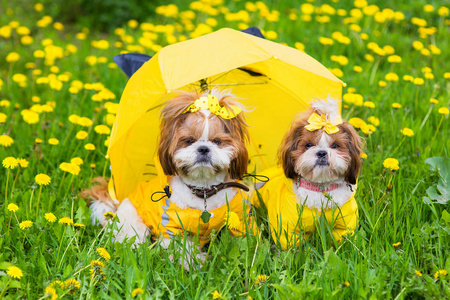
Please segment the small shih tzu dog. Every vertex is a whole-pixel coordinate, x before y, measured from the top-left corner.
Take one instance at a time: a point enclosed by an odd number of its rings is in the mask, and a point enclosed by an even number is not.
[[[106,182],[87,191],[83,194],[92,199],[90,207],[92,211],[91,219],[95,223],[105,223],[103,214],[108,211],[114,211],[119,219],[118,230],[115,234],[115,240],[121,242],[126,238],[136,237],[135,244],[144,242],[149,236],[154,240],[162,236],[162,245],[167,248],[171,238],[176,235],[186,235],[188,245],[200,244],[198,250],[210,240],[210,235],[213,230],[219,231],[228,221],[228,228],[233,235],[242,235],[250,224],[250,204],[244,192],[249,188],[237,181],[247,172],[248,156],[246,145],[248,131],[241,105],[235,100],[233,95],[214,89],[200,96],[193,93],[183,92],[178,96],[169,100],[162,110],[158,151],[161,173],[151,181],[139,183],[134,192],[117,204],[108,196]],[[201,252],[195,256],[204,262],[205,254]]]
[[[279,150],[281,166],[269,169],[261,174],[271,178],[267,183],[261,183],[257,186],[260,197],[256,193],[252,198],[252,204],[259,207],[261,198],[268,211],[268,216],[274,240],[285,249],[295,246],[303,239],[315,232],[318,218],[325,218],[332,229],[332,234],[339,243],[344,235],[353,233],[357,226],[358,210],[354,196],[356,189],[357,178],[362,163],[361,159],[362,145],[361,140],[353,127],[341,119],[337,100],[328,99],[314,101],[306,114],[292,123],[290,130],[286,133]]]

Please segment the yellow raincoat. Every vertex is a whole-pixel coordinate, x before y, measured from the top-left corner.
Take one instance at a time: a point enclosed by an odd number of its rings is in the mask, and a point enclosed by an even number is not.
[[[251,218],[250,204],[246,197],[245,193],[239,190],[235,196],[226,204],[218,208],[208,211],[212,214],[208,223],[204,223],[200,218],[203,211],[189,208],[181,209],[167,197],[156,202],[152,201],[150,197],[154,192],[163,191],[164,187],[168,184],[169,178],[165,176],[161,176],[147,182],[140,182],[136,188],[128,197],[145,223],[151,231],[152,238],[157,238],[160,234],[167,238],[171,238],[175,235],[183,235],[184,230],[194,236],[198,235],[199,242],[202,247],[210,240],[210,235],[213,229],[220,230],[227,222],[227,212],[235,212],[239,218],[240,224],[237,228],[229,229],[232,234],[236,236],[241,236],[245,233],[246,225],[250,228],[252,227]],[[245,222],[243,218],[248,218]]]
[[[257,190],[261,194],[262,200],[268,211],[268,218],[271,228],[273,240],[278,243],[285,249],[297,246],[302,238],[306,238],[316,230],[316,225],[318,220],[323,214],[329,224],[333,226],[333,235],[336,240],[340,241],[343,235],[352,234],[356,228],[358,219],[358,213],[357,204],[353,195],[342,207],[322,210],[301,205],[297,203],[297,199],[293,191],[293,180],[286,177],[281,167],[273,167],[260,174],[270,178],[270,180]],[[256,191],[251,200],[254,206],[259,207],[260,203]]]

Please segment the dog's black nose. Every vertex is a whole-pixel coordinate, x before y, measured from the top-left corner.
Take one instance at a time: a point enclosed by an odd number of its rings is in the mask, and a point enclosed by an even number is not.
[[[210,151],[210,149],[206,146],[200,146],[197,150],[200,154],[205,155],[209,153]]]
[[[320,158],[322,158],[327,156],[327,151],[321,150],[322,151],[319,151],[315,154]]]

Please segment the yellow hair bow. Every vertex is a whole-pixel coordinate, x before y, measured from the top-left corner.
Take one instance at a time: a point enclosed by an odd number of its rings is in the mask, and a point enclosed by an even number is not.
[[[212,113],[221,117],[224,119],[230,119],[235,117],[242,111],[239,107],[235,105],[231,105],[230,108],[220,106],[218,99],[214,96],[210,94],[206,95],[208,96],[203,96],[198,99],[191,105],[186,108],[182,113],[183,114],[189,112],[196,112],[202,110],[208,109]]]
[[[343,122],[340,116],[338,116],[332,121],[328,119],[326,115],[320,115],[320,117],[317,113],[313,113],[309,118],[308,121],[309,125],[306,125],[305,128],[310,131],[313,131],[318,130],[322,128],[329,134],[333,134],[339,131],[339,128],[336,126],[343,123]]]

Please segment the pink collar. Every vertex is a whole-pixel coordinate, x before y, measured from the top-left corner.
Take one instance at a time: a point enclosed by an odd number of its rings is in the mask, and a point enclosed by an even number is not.
[[[325,185],[317,184],[304,180],[303,178],[297,177],[297,185],[298,185],[308,190],[319,192],[329,192],[335,190],[340,187],[340,184],[332,183],[334,184]]]

